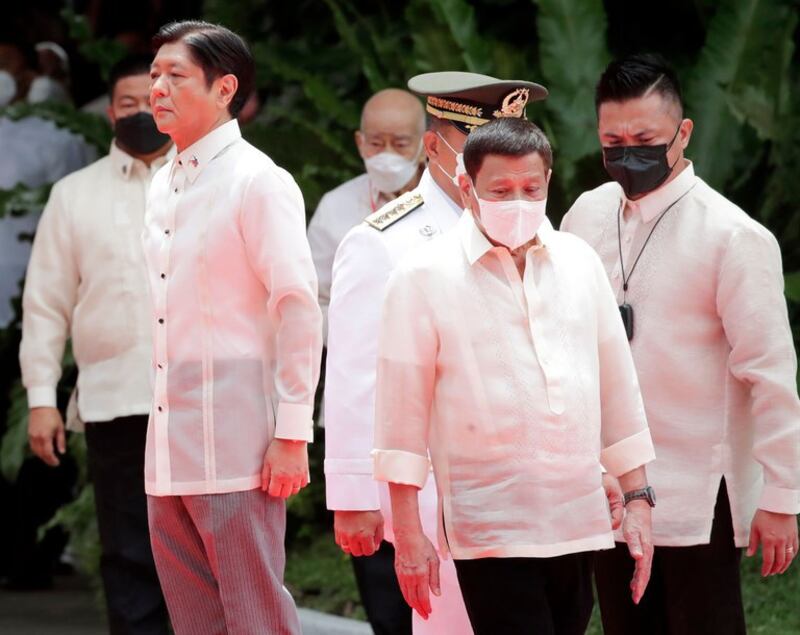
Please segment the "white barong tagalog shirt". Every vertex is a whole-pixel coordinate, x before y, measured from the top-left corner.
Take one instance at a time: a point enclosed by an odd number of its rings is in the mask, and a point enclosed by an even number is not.
[[[183,151],[154,178],[145,225],[144,242],[153,302],[154,397],[146,450],[145,485],[150,495],[182,495],[241,491],[258,487],[266,448],[273,437],[311,441],[313,401],[321,352],[321,315],[317,301],[316,277],[305,233],[305,218],[302,194],[291,176],[241,137],[237,121],[231,120]]]
[[[79,421],[68,420],[71,428],[80,429],[82,421],[106,421],[125,416],[148,414],[152,398],[149,371],[151,363],[150,299],[141,241],[147,189],[156,170],[164,165],[169,157],[159,157],[148,166],[124,152],[112,143],[109,155],[55,183],[38,226],[27,275],[23,300],[23,336],[20,353],[23,382],[27,389],[29,407],[56,407],[56,392],[66,340],[71,336],[74,356],[79,369],[77,388]]]
[[[522,279],[507,249],[492,246],[478,229],[470,213],[465,213],[454,230],[400,262],[387,287],[378,360],[374,470],[376,479],[422,487],[428,476],[430,452],[444,519],[439,534],[440,545],[458,559],[489,557],[547,557],[614,546],[603,483],[601,463],[613,476],[626,473],[652,460],[654,456],[633,363],[614,298],[597,255],[580,240],[542,227],[538,245],[529,249]]]
[[[796,384],[796,357],[785,303],[780,248],[772,234],[696,176],[690,163],[675,179],[637,201],[626,201],[619,185],[612,181],[582,195],[564,218],[561,229],[577,234],[598,251],[619,302],[623,300],[619,240],[626,275],[661,213],[675,202],[656,228],[630,280],[626,298],[635,314],[635,332],[631,345],[658,459],[648,469],[648,477],[659,498],[652,520],[655,545],[684,546],[709,543],[719,482],[724,475],[730,500],[736,546],[746,546],[755,508],[790,514],[800,513],[800,408]],[[621,220],[621,234],[618,241],[617,214],[622,204],[628,208]]]

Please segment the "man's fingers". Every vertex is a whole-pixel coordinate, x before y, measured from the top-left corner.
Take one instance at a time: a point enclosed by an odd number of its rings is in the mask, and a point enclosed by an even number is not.
[[[62,455],[66,453],[66,440],[65,429],[63,425],[58,425],[56,432],[56,445],[58,452]]]
[[[746,554],[749,558],[750,557],[754,556],[757,552],[759,541],[759,533],[758,529],[754,524],[751,528],[749,542]]]
[[[262,468],[261,479],[261,491],[267,491],[269,487],[270,483],[271,469],[269,463],[265,461]]]
[[[620,500],[615,499],[609,501],[610,507],[612,529],[615,530],[621,526],[624,516],[624,506]]]
[[[364,551],[363,550],[361,540],[356,539],[349,542],[348,543],[350,547],[350,552],[353,556],[360,557],[364,555]]]
[[[633,603],[638,604],[643,596],[649,582],[652,564],[652,549],[646,549],[642,558],[636,561],[634,574],[631,585]]]
[[[774,558],[773,565],[768,575],[774,575],[780,573],[785,566],[786,558],[786,550],[787,544],[783,541],[779,541],[775,544],[774,551]]]
[[[626,540],[628,547],[630,555],[637,561],[643,557],[643,553],[640,536],[637,531],[636,533],[632,533],[628,536],[626,536]]]
[[[420,614],[425,620],[429,616],[431,612],[429,583],[430,575],[426,572],[417,576],[415,585],[420,607],[421,609]]]
[[[268,488],[268,495],[275,497],[280,497],[282,491],[283,483],[274,473],[271,474]]]
[[[54,451],[53,439],[41,439],[39,443],[39,451],[38,456],[47,464],[54,467],[59,465],[60,462]]]
[[[775,551],[774,544],[770,542],[769,544],[762,542],[762,556],[763,560],[762,564],[761,573],[762,577],[766,577],[770,574],[775,558]]]
[[[429,586],[434,595],[441,596],[440,575],[440,564],[437,556],[436,560],[429,560]]]

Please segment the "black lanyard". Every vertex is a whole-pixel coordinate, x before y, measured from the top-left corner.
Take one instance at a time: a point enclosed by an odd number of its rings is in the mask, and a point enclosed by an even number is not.
[[[653,227],[649,233],[627,276],[625,271],[622,252],[621,229],[621,217],[624,206],[624,199],[621,201],[617,217],[618,241],[620,265],[623,281],[623,305],[625,302],[625,295],[628,289],[630,280],[646,247],[656,228],[667,213],[695,187],[694,183],[689,189],[665,209],[659,216]]]

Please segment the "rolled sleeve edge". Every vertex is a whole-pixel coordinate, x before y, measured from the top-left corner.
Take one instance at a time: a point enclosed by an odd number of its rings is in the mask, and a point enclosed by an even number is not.
[[[372,450],[373,464],[373,475],[376,480],[381,481],[415,486],[421,489],[426,483],[430,467],[430,462],[428,457],[405,451],[397,450]]]
[[[769,485],[765,485],[758,503],[758,508],[769,512],[795,515],[800,513],[800,490],[781,488]]]
[[[601,463],[611,476],[618,477],[656,459],[655,452],[649,429],[644,429],[605,448],[601,451],[600,458]]]
[[[300,441],[313,442],[313,407],[305,404],[293,404],[285,402],[281,402],[278,406],[276,421],[275,438]]]

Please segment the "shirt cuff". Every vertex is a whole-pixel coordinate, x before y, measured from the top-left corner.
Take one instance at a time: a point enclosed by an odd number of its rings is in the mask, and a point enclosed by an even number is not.
[[[35,386],[27,389],[28,408],[50,407],[54,408],[57,407],[56,388],[51,386]]]
[[[409,452],[396,450],[376,450],[372,450],[373,462],[373,475],[375,480],[416,486],[421,489],[426,483],[430,469],[430,461],[428,457]]]
[[[758,508],[769,512],[795,515],[800,514],[800,490],[786,489],[768,485],[765,485],[757,506]]]
[[[602,450],[600,456],[600,462],[611,476],[618,477],[656,459],[655,453],[649,429],[645,428],[639,432],[607,447]]]
[[[280,402],[278,406],[275,433],[275,438],[299,441],[313,442],[313,406],[302,404],[293,404],[285,402]]]
[[[378,484],[372,477],[372,461],[368,459],[326,459],[324,464],[325,468],[326,494],[327,509],[337,511],[371,511],[380,509],[380,500]]]

